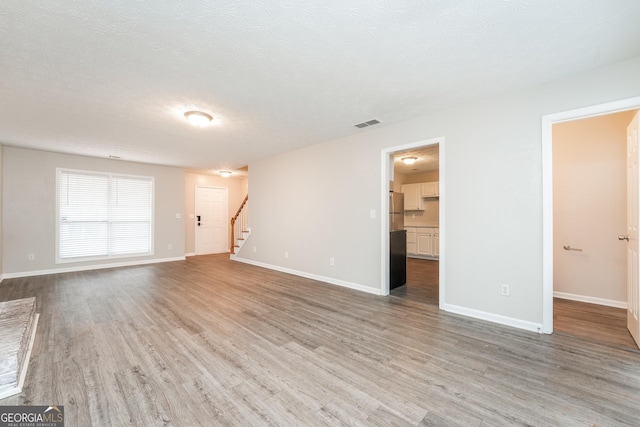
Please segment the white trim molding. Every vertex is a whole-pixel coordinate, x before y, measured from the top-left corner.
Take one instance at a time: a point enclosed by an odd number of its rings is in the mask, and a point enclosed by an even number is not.
[[[618,308],[625,309],[629,308],[627,302],[623,301],[619,301],[601,298],[581,295],[562,292],[554,291],[553,296],[557,298],[575,301],[588,303]]]
[[[233,256],[235,257],[230,258],[234,261],[240,262],[268,269],[294,275],[331,284],[368,293],[381,296],[380,289],[366,286],[355,283],[319,275],[269,264]]]
[[[442,309],[448,312],[486,321],[538,333],[542,333],[542,324],[509,317],[482,311],[449,304],[445,304]]]
[[[29,271],[4,274],[4,278],[16,278],[37,276],[62,273],[95,270],[101,269],[123,267],[159,263],[178,261],[185,261],[185,256],[179,257],[156,259],[152,259],[103,264],[68,267],[54,269]]]

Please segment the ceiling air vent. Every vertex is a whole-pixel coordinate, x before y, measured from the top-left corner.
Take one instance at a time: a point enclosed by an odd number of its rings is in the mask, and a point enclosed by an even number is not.
[[[355,125],[354,126],[358,128],[362,128],[374,125],[380,123],[380,121],[376,119],[372,119]]]

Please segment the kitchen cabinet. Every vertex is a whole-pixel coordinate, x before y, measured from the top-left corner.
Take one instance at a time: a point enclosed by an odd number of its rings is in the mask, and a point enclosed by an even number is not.
[[[416,228],[416,254],[429,257],[433,255],[433,233],[432,228],[421,228]]]
[[[407,246],[407,254],[415,254],[416,252],[416,228],[412,227],[405,227],[406,232],[407,232],[406,236]]]
[[[439,228],[434,228],[433,230],[432,249],[432,253],[434,257],[439,257]]]
[[[424,198],[430,198],[439,197],[439,181],[433,182],[407,184],[401,185],[401,191],[404,195],[404,207],[405,211],[421,211],[425,210],[425,202]]]
[[[421,197],[438,197],[439,195],[439,181],[434,181],[436,182],[431,182],[421,183],[420,186],[420,193]]]
[[[416,258],[427,258],[434,259],[439,257],[439,228],[435,227],[405,227],[407,234],[407,255]]]
[[[420,211],[424,210],[424,202],[421,195],[421,186],[420,182],[415,184],[406,184],[401,186],[401,191],[404,195],[404,207],[405,211]]]

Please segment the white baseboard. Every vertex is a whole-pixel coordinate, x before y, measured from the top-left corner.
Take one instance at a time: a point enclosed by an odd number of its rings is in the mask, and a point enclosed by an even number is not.
[[[509,317],[491,313],[468,308],[449,304],[445,304],[442,308],[444,311],[491,322],[517,328],[539,333],[542,333],[542,324]]]
[[[557,298],[576,301],[607,306],[612,307],[625,309],[629,308],[627,302],[606,299],[574,294],[554,291],[553,296]]]
[[[3,274],[4,278],[16,278],[36,276],[61,273],[85,271],[101,269],[123,267],[149,264],[179,261],[184,261],[186,257],[182,256],[183,257],[177,257],[157,259],[152,259],[120,262],[116,263],[78,266],[72,267],[66,267],[57,269],[39,270]]]
[[[339,286],[364,292],[376,295],[381,295],[380,289],[370,287],[337,279],[305,272],[278,266],[242,258],[235,256],[231,256],[232,260],[252,265],[298,276],[320,281]]]
[[[196,256],[196,253],[194,252],[190,252],[192,253],[187,253],[186,252],[185,257],[189,257]]]

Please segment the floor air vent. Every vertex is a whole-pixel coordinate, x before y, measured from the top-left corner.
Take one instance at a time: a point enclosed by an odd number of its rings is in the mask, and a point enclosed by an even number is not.
[[[355,125],[354,126],[358,128],[362,128],[374,125],[380,123],[380,121],[376,119],[372,119]]]

